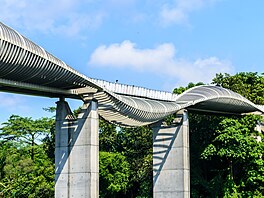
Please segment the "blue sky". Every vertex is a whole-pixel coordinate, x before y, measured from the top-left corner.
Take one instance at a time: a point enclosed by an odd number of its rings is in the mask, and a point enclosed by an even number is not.
[[[190,82],[199,82],[210,83],[215,73],[224,72],[232,74],[244,71],[263,72],[264,32],[263,13],[264,1],[256,0],[247,1],[235,0],[85,0],[0,0],[0,20],[15,29],[65,62],[82,73],[90,77],[113,81],[118,79],[120,83],[131,84],[159,90],[172,91],[174,87],[186,85]],[[0,109],[1,113],[0,122],[5,121],[12,113],[36,118],[50,115],[43,111],[42,107],[55,106],[55,99],[0,93]],[[77,101],[69,101],[73,109],[82,104]]]

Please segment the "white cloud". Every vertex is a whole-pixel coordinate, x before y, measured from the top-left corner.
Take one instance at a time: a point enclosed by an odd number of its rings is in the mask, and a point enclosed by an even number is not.
[[[165,4],[162,7],[160,13],[160,19],[162,24],[165,25],[169,25],[175,23],[180,24],[184,24],[188,23],[188,19],[190,14],[195,11],[199,10],[219,0],[174,0],[175,3],[173,5]]]
[[[22,28],[25,30],[35,31],[39,31],[43,33],[52,33],[69,36],[75,36],[81,33],[81,31],[86,30],[90,28],[96,27],[100,25],[105,14],[99,11],[92,13],[82,8],[88,5],[92,1],[86,1],[86,4],[80,0],[34,0],[35,1],[27,0],[0,0],[0,14],[1,12],[0,20],[1,20],[17,28]]]
[[[42,33],[53,34],[68,36],[82,36],[88,33],[84,32],[98,27],[102,25],[103,21],[107,18],[113,19],[118,18],[119,21],[125,21],[125,23],[133,22],[134,23],[152,23],[153,21],[160,20],[162,25],[168,25],[174,23],[184,23],[188,22],[188,17],[193,11],[198,10],[218,0],[166,0],[166,5],[158,1],[147,1],[148,3],[137,0],[106,0],[102,3],[94,0],[88,0],[84,1],[80,0],[28,0],[0,0],[0,20],[18,29],[23,29],[23,31],[37,31]]]
[[[108,65],[114,67],[132,67],[138,70],[155,69],[154,68],[158,69],[159,65],[172,59],[175,52],[174,46],[171,44],[163,44],[158,46],[154,49],[135,49],[136,45],[129,41],[125,41],[120,44],[113,44],[108,47],[104,45],[99,47],[92,53],[90,63],[99,65],[103,66]]]
[[[189,60],[181,58],[176,56],[176,50],[174,45],[170,43],[166,43],[159,45],[152,49],[141,49],[137,48],[135,43],[128,40],[121,43],[112,44],[108,46],[103,45],[98,47],[92,54],[90,58],[89,65],[93,66],[102,67],[122,68],[126,68],[131,69],[138,72],[145,72],[152,73],[158,75],[166,75],[170,78],[175,78],[175,82],[179,85],[187,85],[185,84],[191,81],[194,82],[199,82],[210,83],[215,74],[220,72],[224,72],[231,73],[233,67],[229,60],[221,60],[216,57],[200,58],[196,60]]]

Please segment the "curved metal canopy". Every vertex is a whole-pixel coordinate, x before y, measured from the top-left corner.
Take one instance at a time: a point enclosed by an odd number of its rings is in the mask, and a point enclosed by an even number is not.
[[[66,97],[82,99],[86,97],[86,95],[93,94],[94,99],[98,100],[99,110],[100,115],[111,122],[126,126],[141,126],[156,122],[184,108],[202,111],[218,113],[234,113],[238,114],[256,111],[264,112],[263,108],[254,104],[240,95],[229,90],[216,86],[203,86],[195,87],[179,95],[126,85],[118,85],[121,90],[114,89],[115,84],[86,77],[46,51],[41,47],[35,44],[14,30],[1,23],[0,24],[0,90],[4,91],[53,97]]]

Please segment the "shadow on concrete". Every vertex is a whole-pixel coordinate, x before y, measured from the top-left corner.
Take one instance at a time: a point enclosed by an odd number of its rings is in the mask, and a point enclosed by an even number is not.
[[[176,124],[178,125],[170,126],[164,126],[160,125],[160,127],[155,126],[153,129],[153,186],[155,186],[156,181],[157,181],[160,174],[161,169],[162,170],[170,151],[180,130],[181,126],[181,124]],[[166,129],[171,130],[171,132],[166,132]]]
[[[63,124],[60,123],[60,128],[58,131],[56,125],[56,136],[60,137],[56,137],[56,148],[60,148],[64,147],[63,152],[57,153],[55,154],[60,156],[55,156],[56,160],[55,175],[55,184],[56,184],[59,178],[60,174],[64,168],[65,167],[67,170],[67,174],[71,169],[70,164],[70,155],[75,144],[78,139],[83,127],[84,127],[85,121],[89,114],[91,110],[91,103],[88,108],[82,108],[79,113],[79,117],[75,118],[68,105],[68,103],[63,101],[65,104],[59,104],[63,106],[59,107],[60,108],[65,108],[63,109],[67,111],[61,117],[58,121],[56,117],[56,122],[63,122],[61,123]],[[61,138],[61,134],[57,134],[62,132],[63,130],[65,134],[66,133],[68,132],[68,139],[64,140],[68,142],[58,142],[57,138]],[[68,174],[68,177],[70,177],[70,174]],[[57,102],[59,103],[62,102],[62,101]],[[68,182],[69,180],[71,178],[68,178]],[[66,163],[68,167],[66,167]],[[61,148],[60,151],[62,150]],[[59,160],[58,162],[56,161]]]

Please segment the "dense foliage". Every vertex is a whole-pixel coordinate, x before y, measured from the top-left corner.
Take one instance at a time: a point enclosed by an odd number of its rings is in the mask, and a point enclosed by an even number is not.
[[[126,193],[128,187],[130,174],[130,167],[128,162],[127,161],[125,156],[124,156],[120,153],[105,152],[101,151],[99,156],[100,172],[100,196],[103,197],[118,197],[118,196],[122,197],[122,194]]]
[[[260,74],[251,72],[242,72],[241,73],[237,73],[237,74],[232,76],[228,74],[224,74],[220,73],[221,74],[216,74],[216,76],[213,80],[214,85],[215,84],[231,90],[240,94],[248,99],[255,104],[264,105],[264,73]]]
[[[149,127],[127,128],[120,128],[113,125],[101,119],[100,122],[100,150],[103,151],[112,153],[117,153],[120,155],[124,156],[129,165],[129,182],[126,183],[126,190],[121,193],[117,193],[111,197],[119,196],[117,197],[147,197],[152,197],[152,132]],[[100,181],[100,188],[105,190],[104,184]],[[99,171],[103,172],[105,171],[101,166]],[[119,163],[116,165],[120,166],[121,164],[116,161],[112,163]],[[110,197],[106,196],[102,195],[102,197]]]
[[[263,167],[264,163],[263,159],[264,147],[263,134],[255,131],[256,124],[261,120],[261,117],[252,115],[246,116],[230,116],[226,117],[214,115],[202,115],[190,113],[190,138],[191,160],[191,193],[192,197],[264,197],[264,171]],[[256,73],[246,73],[242,72],[232,76],[228,74],[217,74],[212,82],[218,85],[230,89],[242,95],[257,104],[263,104],[264,98],[264,76]],[[263,141],[256,141],[257,137]]]
[[[173,92],[173,93],[178,94],[180,94],[187,90],[196,86],[204,85],[205,84],[201,82],[195,83],[191,82],[185,87],[181,87],[183,86],[174,89]]]
[[[263,167],[264,163],[262,156],[264,149],[263,135],[254,129],[260,117],[251,115],[242,117],[222,117],[211,115],[204,115],[190,114],[190,131],[191,165],[191,189],[192,197],[254,197],[252,196],[260,197],[264,195],[264,171]],[[256,139],[257,136],[261,137],[262,141],[258,142]]]
[[[190,128],[191,184],[191,197],[264,197],[264,163],[263,159],[264,147],[263,134],[255,130],[256,123],[260,121],[261,117],[256,115],[240,116],[232,116],[206,115],[189,112]],[[54,117],[35,119],[13,115],[3,124],[0,133],[0,197],[54,197],[54,156],[55,124]],[[99,140],[100,144],[100,197],[120,197],[143,198],[152,197],[152,132],[151,127],[124,128],[113,125],[100,118]],[[217,85],[228,88],[239,93],[257,104],[264,104],[264,74],[253,73],[239,73],[233,76],[226,74],[217,74],[213,81]],[[187,87],[174,88],[174,93],[180,94],[188,89],[204,83],[189,83]],[[173,118],[172,116],[167,119],[168,123]],[[54,108],[46,110],[53,112]]]
[[[42,141],[43,138],[48,139],[52,136],[50,134],[54,126],[54,120],[49,118],[43,118],[35,120],[31,118],[16,116],[18,115],[12,115],[7,122],[3,123],[0,135],[1,139],[0,144],[0,197],[53,197],[54,191],[54,166],[53,161],[49,157],[47,148]]]
[[[250,197],[254,196],[259,197],[264,193],[264,162],[262,158],[264,151],[264,142],[255,140],[258,135],[263,141],[263,135],[255,130],[256,124],[259,119],[259,116],[246,116],[241,118],[226,118],[221,121],[215,131],[216,135],[212,142],[205,149],[202,154],[202,158],[210,160],[214,160],[215,163],[218,163],[217,167],[214,167],[214,173],[210,169],[210,175],[213,181],[221,179],[222,183],[218,183],[218,187],[221,186],[221,189],[219,189],[218,194],[227,197],[231,195],[233,196]],[[215,193],[218,191],[211,191],[211,193]],[[216,174],[215,169],[218,173]]]

